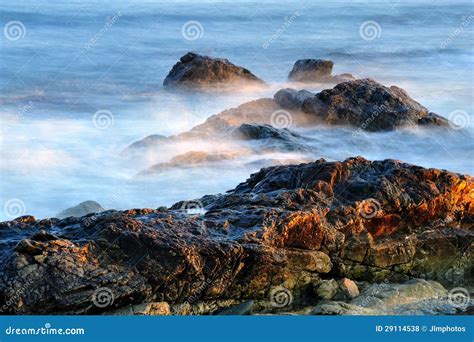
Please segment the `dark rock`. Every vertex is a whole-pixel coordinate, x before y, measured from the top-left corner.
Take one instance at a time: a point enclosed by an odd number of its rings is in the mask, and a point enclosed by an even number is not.
[[[448,119],[445,118],[437,114],[431,112],[426,116],[421,118],[418,122],[419,125],[427,125],[436,126],[449,127],[451,126]]]
[[[413,277],[422,277],[455,286],[472,286],[474,233],[472,223],[474,213],[473,178],[441,170],[424,168],[391,160],[373,162],[357,157],[341,162],[318,161],[306,164],[279,166],[262,169],[227,194],[198,198],[205,210],[200,214],[189,214],[182,210],[183,203],[178,203],[168,210],[147,210],[109,211],[95,215],[96,219],[86,224],[89,216],[56,221],[52,227],[36,221],[16,232],[14,220],[0,230],[1,241],[14,232],[19,238],[7,240],[1,251],[0,260],[3,276],[0,285],[0,306],[5,306],[5,313],[23,314],[100,313],[145,303],[166,302],[173,306],[186,303],[190,298],[208,301],[231,299],[240,303],[251,300],[267,300],[274,287],[285,288],[293,298],[292,306],[303,305],[322,275],[338,280],[345,277],[358,281],[405,281]],[[113,295],[109,306],[98,306],[93,304],[94,292],[107,288]],[[31,238],[42,229],[56,237],[41,233],[37,241]],[[359,192],[364,182],[370,190]]]
[[[259,147],[260,150],[272,150],[295,151],[302,151],[310,149],[304,142],[310,140],[285,128],[281,129],[268,125],[248,124],[244,124],[234,131],[233,136],[240,139],[253,140],[259,140],[263,143]]]
[[[279,90],[274,96],[274,99],[282,108],[300,110],[305,100],[314,96],[315,94],[305,90],[297,91],[289,88]]]
[[[264,82],[251,73],[249,70],[233,64],[226,59],[213,58],[196,54],[196,53],[189,52],[182,57],[179,62],[175,64],[163,82],[164,87],[178,87],[195,89],[196,88],[218,88],[230,84],[251,84],[262,85]]]
[[[67,209],[56,215],[56,217],[62,219],[62,218],[71,217],[79,217],[92,213],[97,213],[101,212],[105,210],[100,204],[94,201],[85,201],[73,207]]]
[[[333,66],[333,62],[328,60],[314,59],[303,59],[295,62],[293,68],[289,74],[288,80],[292,81],[303,82],[319,82],[324,80],[331,76]]]
[[[378,131],[391,130],[397,127],[412,125],[417,125],[420,120],[428,116],[428,110],[417,102],[410,98],[403,89],[393,86],[389,88],[371,79],[362,79],[339,84],[332,89],[324,90],[313,97],[304,101],[302,110],[307,113],[313,113],[322,119],[325,123],[332,124],[352,125],[368,131]]]

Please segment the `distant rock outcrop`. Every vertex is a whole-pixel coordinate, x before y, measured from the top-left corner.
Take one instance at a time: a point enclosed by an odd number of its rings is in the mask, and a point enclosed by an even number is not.
[[[66,209],[55,216],[60,219],[61,219],[69,217],[79,217],[92,213],[99,213],[105,210],[98,202],[92,201],[85,201],[73,207]]]
[[[179,62],[175,64],[163,82],[164,86],[170,88],[180,88],[195,89],[216,88],[225,87],[229,85],[246,84],[262,85],[265,83],[248,70],[242,67],[235,65],[226,59],[214,58],[197,54],[192,52],[189,52],[181,58]]]

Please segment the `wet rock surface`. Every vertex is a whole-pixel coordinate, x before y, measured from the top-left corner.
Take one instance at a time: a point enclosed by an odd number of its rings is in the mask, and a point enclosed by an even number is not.
[[[180,58],[179,62],[175,64],[163,82],[164,87],[171,88],[202,89],[200,88],[218,88],[226,85],[239,84],[247,84],[262,85],[265,83],[248,70],[239,66],[236,66],[226,59],[214,58],[197,54],[192,52],[189,52]]]
[[[371,131],[383,131],[392,130],[398,127],[420,125],[448,126],[448,120],[434,113],[430,113],[427,109],[414,100],[402,89],[395,86],[387,87],[371,79],[362,79],[338,84],[332,89],[324,90],[312,96],[307,91],[297,91],[290,89],[284,89],[275,94],[274,100],[284,108],[293,109],[300,109],[306,113],[314,114],[324,123],[334,125],[346,125],[355,126],[362,130]]]
[[[0,259],[1,264],[0,303],[4,313],[24,314],[69,313],[105,313],[139,304],[167,302],[172,313],[179,306],[182,314],[199,303],[213,303],[213,312],[218,313],[220,305],[234,305],[253,300],[280,304],[286,298],[274,293],[283,291],[295,307],[319,301],[314,294],[324,279],[335,279],[342,284],[343,279],[376,283],[383,281],[403,283],[412,278],[434,279],[445,286],[473,286],[472,261],[474,200],[473,178],[441,170],[424,168],[392,160],[370,162],[358,156],[342,162],[317,161],[312,163],[264,168],[226,194],[205,196],[197,200],[178,202],[170,208],[106,211],[77,218],[38,220],[30,216],[0,223],[0,237],[3,242]],[[106,288],[108,296],[99,296],[98,292]]]
[[[288,80],[296,82],[311,83],[315,82],[320,83],[338,83],[356,79],[350,74],[346,73],[333,76],[332,71],[334,63],[330,60],[314,59],[302,59],[297,61],[296,61],[288,76]]]
[[[367,286],[359,296],[347,302],[339,301],[326,301],[319,304],[313,309],[312,314],[322,315],[424,315],[455,314],[464,310],[470,302],[466,296],[466,303],[461,305],[452,302],[448,292],[441,284],[435,281],[429,281],[422,279],[412,279],[403,284],[384,282]]]

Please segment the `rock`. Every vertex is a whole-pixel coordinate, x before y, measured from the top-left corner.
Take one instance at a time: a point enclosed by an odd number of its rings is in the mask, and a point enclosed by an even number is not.
[[[219,312],[218,315],[247,315],[251,313],[252,308],[254,304],[254,300],[250,300],[234,306],[225,309]]]
[[[313,314],[335,315],[438,315],[455,314],[460,309],[453,305],[448,296],[448,291],[440,284],[434,281],[428,281],[421,279],[413,279],[403,284],[385,282],[368,286],[358,297],[353,299],[347,303],[343,302],[326,302],[318,304],[313,310]]]
[[[357,297],[359,294],[359,290],[355,282],[347,278],[343,278],[339,283],[339,286],[346,296],[351,299]]]
[[[333,279],[329,280],[322,280],[320,285],[319,286],[316,291],[317,294],[320,298],[329,300],[333,298],[336,294],[338,292],[339,286],[337,282]]]
[[[243,154],[242,152],[233,152],[215,153],[211,153],[203,151],[191,151],[174,157],[168,162],[160,163],[156,164],[145,170],[141,172],[137,175],[142,176],[158,173],[169,169],[178,168],[194,167],[197,166],[207,165],[211,163],[216,163],[222,161],[231,160],[235,159]]]
[[[245,84],[262,85],[265,83],[248,70],[239,66],[234,65],[226,59],[214,58],[197,54],[192,52],[189,52],[181,58],[179,62],[175,64],[163,82],[164,87],[171,88],[188,88],[192,89],[207,88],[219,88],[228,85],[240,85]]]
[[[105,210],[100,204],[94,201],[85,201],[73,207],[66,209],[60,213],[56,215],[56,217],[62,219],[68,217],[80,217],[88,214],[101,212]]]
[[[392,130],[398,127],[416,125],[424,118],[428,116],[428,110],[408,96],[403,89],[393,86],[389,88],[371,79],[362,79],[354,81],[340,83],[332,89],[324,90],[313,97],[305,100],[302,106],[302,110],[307,113],[312,113],[320,117],[323,122],[330,124],[351,125],[367,131],[381,131]]]
[[[157,302],[153,303],[147,303],[136,305],[131,306],[107,313],[114,315],[149,315],[166,316],[171,314],[171,312],[169,304],[165,302]]]
[[[154,134],[156,135],[151,135],[139,141],[133,143],[128,147],[134,149],[142,148],[146,148],[168,142],[169,138],[165,136]]]
[[[421,118],[418,122],[419,125],[430,125],[434,126],[451,127],[449,120],[437,114],[431,112],[426,116]]]
[[[334,63],[328,60],[314,59],[302,59],[297,61],[296,61],[291,71],[288,76],[288,80],[292,81],[301,82],[319,82],[331,76],[332,70]]]
[[[309,162],[311,161],[307,158],[295,159],[277,159],[271,158],[273,159],[260,159],[250,162],[246,163],[245,166],[251,168],[256,169],[260,169],[266,167],[278,165],[300,164]]]
[[[6,305],[5,314],[98,314],[145,303],[168,302],[174,313],[180,306],[184,311],[213,313],[222,308],[248,301],[268,301],[274,288],[284,289],[292,308],[298,308],[315,297],[310,295],[315,285],[326,282],[320,277],[331,277],[335,283],[345,277],[356,281],[402,283],[414,277],[423,277],[451,287],[469,287],[473,282],[472,274],[474,237],[472,221],[474,214],[474,178],[438,169],[427,169],[393,160],[370,161],[357,157],[340,162],[329,162],[322,159],[311,163],[264,168],[229,192],[197,199],[203,208],[203,213],[195,214],[184,211],[182,201],[167,210],[149,209],[111,210],[97,214],[92,222],[88,216],[26,223],[11,221],[1,224],[0,237],[3,243],[0,253],[0,266],[3,272],[0,288],[0,306]],[[443,291],[432,285],[405,285],[404,292],[414,298],[430,291],[432,297]],[[110,306],[98,306],[93,303],[94,292],[105,288],[113,294]],[[387,303],[401,302],[402,297],[383,292]],[[360,306],[365,288],[359,296],[351,300],[350,305]],[[377,309],[366,305],[363,310]],[[216,303],[232,300],[221,306]],[[48,255],[38,259],[36,255]]]
[[[310,140],[285,128],[277,128],[270,125],[248,124],[243,124],[238,129],[233,132],[233,137],[240,139],[251,140],[259,140],[263,142],[263,144],[259,146],[259,150],[265,149],[269,150],[300,151],[307,150],[308,146],[303,142]]]
[[[306,90],[299,90],[299,91],[289,88],[285,88],[287,89],[282,89],[277,92],[274,96],[274,100],[283,108],[288,109],[300,110],[305,100],[314,96],[315,94],[310,92]]]

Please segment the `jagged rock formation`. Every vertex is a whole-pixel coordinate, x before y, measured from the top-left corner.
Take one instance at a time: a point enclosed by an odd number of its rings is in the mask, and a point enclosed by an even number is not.
[[[181,57],[179,62],[175,64],[163,82],[164,86],[170,88],[185,88],[189,89],[216,88],[224,87],[227,85],[247,84],[262,85],[265,83],[248,70],[239,66],[232,64],[229,60],[200,55],[192,52],[189,52]]]
[[[448,121],[440,116],[430,112],[424,107],[414,100],[402,89],[395,86],[387,87],[371,79],[362,79],[338,84],[332,89],[328,89],[313,95],[306,91],[297,91],[290,89],[283,89],[276,93],[274,99],[281,107],[289,109],[299,109],[306,113],[313,114],[326,124],[339,125],[351,125],[367,131],[381,131],[392,130],[398,127],[414,125],[425,125],[448,126]]]
[[[436,280],[446,285],[473,284],[472,261],[474,201],[473,178],[437,169],[428,169],[391,160],[373,162],[357,157],[341,162],[316,161],[312,163],[271,167],[263,169],[224,195],[205,196],[198,200],[177,203],[169,209],[132,209],[124,211],[109,211],[79,218],[35,220],[31,215],[0,224],[0,237],[3,242],[1,256],[0,304],[7,313],[92,313],[105,312],[143,303],[166,302],[172,305],[188,304],[198,300],[208,300],[241,302],[268,298],[279,287],[291,292],[294,305],[313,300],[312,293],[321,283],[321,275],[338,279],[346,277],[358,281],[404,281],[414,276]],[[97,291],[108,288],[110,301],[107,306],[97,305]]]

